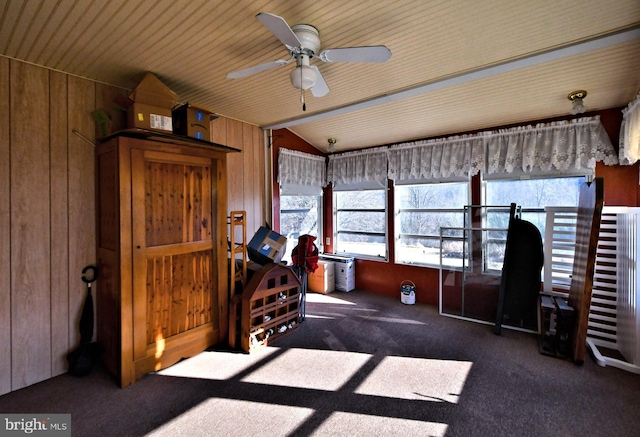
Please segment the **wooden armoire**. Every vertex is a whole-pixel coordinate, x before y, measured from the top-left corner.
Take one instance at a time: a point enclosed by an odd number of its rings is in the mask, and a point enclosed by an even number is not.
[[[134,130],[114,136],[97,146],[97,204],[98,230],[97,237],[99,277],[96,294],[97,340],[103,347],[105,365],[123,387],[128,386],[147,373],[167,367],[182,359],[196,354],[226,338],[228,326],[228,316],[226,208],[226,153],[237,150],[213,143],[146,131]]]

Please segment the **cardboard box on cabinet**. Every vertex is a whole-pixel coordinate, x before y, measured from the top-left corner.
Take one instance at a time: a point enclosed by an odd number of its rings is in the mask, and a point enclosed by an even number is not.
[[[190,103],[187,103],[172,110],[173,118],[173,133],[191,137],[202,140],[210,141],[210,121],[212,113],[210,110],[202,106]]]
[[[249,243],[247,249],[250,260],[262,265],[270,263],[278,263],[280,262],[285,251],[287,238],[265,227],[260,227]]]
[[[314,272],[307,275],[308,290],[310,291],[326,294],[335,291],[335,264],[331,261],[326,261],[320,260],[318,263],[318,267]]]
[[[142,80],[134,90],[130,93],[129,97],[132,103],[128,110],[128,127],[154,130],[173,133],[172,120],[172,110],[177,101],[177,94],[172,91],[152,73],[147,72]]]

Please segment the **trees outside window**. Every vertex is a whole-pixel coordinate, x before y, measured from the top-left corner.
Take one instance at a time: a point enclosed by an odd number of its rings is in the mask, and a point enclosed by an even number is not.
[[[320,250],[322,244],[321,221],[321,213],[322,207],[321,196],[307,195],[281,195],[280,200],[280,233],[287,238],[287,245],[283,260],[291,264],[291,255],[293,248],[297,245],[299,236],[307,234],[317,237],[316,244]]]
[[[502,210],[492,209],[491,205],[509,205],[514,202],[521,210],[521,218],[534,224],[539,230],[544,241],[546,217],[545,207],[552,206],[578,207],[580,186],[585,179],[584,175],[576,177],[553,177],[530,179],[489,180],[483,183],[483,196],[486,207],[485,227],[508,229],[509,215]],[[485,258],[485,269],[497,271],[501,268],[504,256],[504,247],[507,232],[493,232],[487,246],[494,248],[487,251]]]
[[[387,216],[386,209],[387,201],[386,190],[380,189],[378,190],[338,191],[334,192],[334,243],[336,253],[352,254],[375,259],[387,259]]]
[[[416,264],[438,266],[440,262],[440,234],[441,228],[464,228],[464,206],[469,203],[469,182],[452,182],[396,186],[394,191],[396,207],[395,236],[395,258],[397,263]],[[463,256],[462,231],[458,230],[446,230],[446,237],[443,241],[443,255],[448,262],[461,263]]]

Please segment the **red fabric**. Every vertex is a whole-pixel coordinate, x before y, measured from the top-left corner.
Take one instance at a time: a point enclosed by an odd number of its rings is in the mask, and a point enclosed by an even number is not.
[[[315,244],[316,237],[306,234],[299,237],[297,246],[292,250],[292,262],[295,267],[304,267],[308,273],[312,273],[318,268],[318,249]]]

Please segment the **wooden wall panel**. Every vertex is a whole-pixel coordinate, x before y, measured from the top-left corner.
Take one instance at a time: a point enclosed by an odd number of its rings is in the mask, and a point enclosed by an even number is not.
[[[257,211],[259,211],[260,205],[255,203],[255,190],[254,181],[256,177],[256,167],[254,151],[253,136],[253,126],[249,124],[243,123],[242,137],[243,145],[243,199],[244,209],[247,213],[247,234],[248,238],[254,234],[257,229],[255,226],[255,216]]]
[[[243,151],[240,153],[229,153],[227,161],[228,183],[228,209],[227,214],[233,210],[244,210],[244,179],[243,174],[245,170],[243,157],[244,153],[243,144],[243,122],[231,119],[227,119],[227,145]]]
[[[10,110],[13,118],[10,128],[11,143],[10,164],[11,210],[11,320],[12,354],[12,389],[15,390],[51,377],[50,314],[50,208],[49,180],[49,76],[47,70],[28,64],[10,61]]]
[[[263,133],[260,127],[224,117],[219,117],[211,122],[211,141],[239,149],[242,153],[228,153],[227,158],[227,170],[229,177],[227,186],[228,200],[228,213],[233,210],[245,210],[247,214],[247,238],[251,239],[257,229],[265,223],[265,200],[266,196],[265,181],[265,154]],[[240,241],[241,235],[236,235],[236,241]]]
[[[227,117],[218,117],[210,122],[211,141],[223,145],[227,145]]]
[[[69,190],[68,196],[69,206],[68,210],[69,224],[69,263],[68,267],[69,277],[69,341],[71,349],[79,345],[79,333],[78,328],[81,314],[86,295],[86,286],[81,280],[81,271],[86,265],[95,264],[96,256],[95,175],[95,147],[74,134],[69,134],[68,180]],[[75,129],[89,139],[95,141],[95,125],[91,114],[95,109],[95,86],[94,82],[72,76],[68,76],[68,124],[70,130]]]
[[[111,119],[110,131],[115,132],[121,130],[126,129],[127,119],[127,114],[123,107],[124,103],[128,100],[128,91],[123,89],[96,82],[95,87],[96,96],[95,109],[103,109]],[[95,122],[95,132],[96,138],[102,138],[102,133]]]
[[[256,176],[254,179],[254,200],[257,209],[254,213],[254,226],[256,230],[261,226],[265,224],[265,185],[266,181],[265,176],[265,152],[264,137],[262,129],[257,126],[253,126],[253,138],[254,152],[255,172]]]
[[[69,336],[64,334],[69,333],[69,273],[68,269],[69,255],[68,237],[69,233],[68,212],[68,134],[69,130],[67,124],[67,75],[57,72],[49,71],[50,89],[49,111],[50,117],[50,177],[51,209],[50,213],[51,227],[51,322],[50,332],[52,361],[51,366],[52,376],[64,373],[67,369],[66,354],[70,351]]]
[[[10,258],[10,198],[9,169],[10,149],[9,145],[10,139],[9,132],[10,126],[9,97],[9,59],[0,57],[0,114],[7,114],[0,118],[0,395],[11,392],[11,331],[10,294],[11,286],[10,281],[11,277]]]

